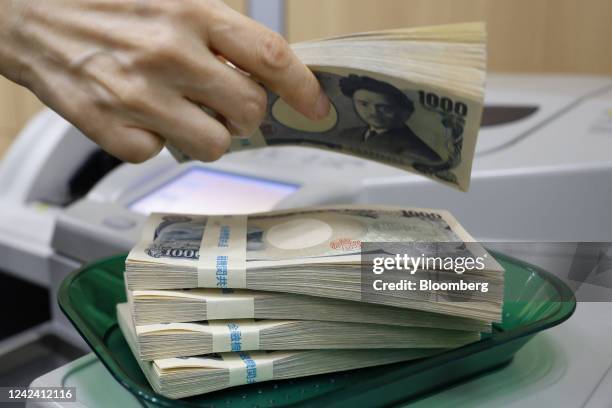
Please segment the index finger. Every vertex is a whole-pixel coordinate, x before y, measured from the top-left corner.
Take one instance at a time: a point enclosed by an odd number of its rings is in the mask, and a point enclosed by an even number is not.
[[[225,58],[243,70],[253,75],[295,109],[311,119],[322,119],[328,115],[330,108],[330,103],[313,73],[299,60],[282,36],[228,7],[214,11],[219,14],[207,28],[207,35],[210,47]]]

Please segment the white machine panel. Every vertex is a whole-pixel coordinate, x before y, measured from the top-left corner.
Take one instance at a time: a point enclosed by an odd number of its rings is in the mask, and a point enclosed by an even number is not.
[[[534,131],[559,117],[584,100],[594,97],[612,85],[612,79],[599,77],[552,75],[541,76],[535,75],[490,75],[487,80],[487,86],[485,100],[486,105],[489,109],[493,108],[490,115],[485,114],[484,119],[485,127],[480,130],[477,148],[477,152],[479,157],[495,151],[501,150],[533,134]]]
[[[246,213],[259,210],[264,211],[273,207],[289,195],[296,192],[301,186],[292,184],[214,170],[201,167],[188,169],[157,189],[148,193],[129,204],[128,208],[136,212],[147,215],[153,212],[194,213],[205,213],[209,214],[222,213]]]

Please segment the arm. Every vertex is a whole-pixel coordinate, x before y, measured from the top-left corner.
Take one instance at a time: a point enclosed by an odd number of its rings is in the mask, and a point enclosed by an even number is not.
[[[30,89],[46,104],[73,124],[108,152],[126,161],[141,162],[157,154],[167,140],[196,159],[215,160],[227,150],[231,136],[248,136],[257,128],[266,111],[266,92],[253,78],[257,79],[278,94],[296,109],[312,119],[324,117],[328,113],[329,103],[313,74],[298,60],[282,37],[233,10],[217,0],[0,0],[0,74]],[[212,118],[201,110],[199,104],[219,113]],[[229,61],[240,69],[231,68],[225,61]]]

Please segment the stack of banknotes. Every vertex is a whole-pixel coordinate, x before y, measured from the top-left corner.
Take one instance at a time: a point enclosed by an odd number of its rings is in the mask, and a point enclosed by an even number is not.
[[[503,270],[448,212],[437,210],[370,206],[343,206],[287,210],[247,215],[214,216],[178,214],[153,214],[149,217],[141,240],[128,255],[125,274],[128,304],[118,306],[119,323],[133,352],[155,390],[174,399],[246,383],[308,375],[420,358],[479,340],[482,332],[490,331],[492,322],[500,321],[503,298]],[[487,256],[486,269],[452,275],[470,280],[483,279],[489,283],[488,291],[481,296],[451,301],[446,297],[381,292],[370,298],[364,295],[362,280],[371,270],[362,267],[362,243],[386,243],[443,242],[469,247],[472,252]],[[443,272],[420,270],[414,275],[436,273]]]
[[[290,210],[248,215],[213,216],[177,214],[151,214],[139,242],[126,259],[127,304],[117,305],[118,321],[127,341],[154,390],[170,398],[181,398],[243,384],[318,374],[417,359],[476,341],[500,319],[503,300],[503,270],[448,212],[424,209],[344,206]],[[320,148],[374,160],[420,174],[457,189],[467,191],[483,106],[485,75],[485,33],[483,24],[454,25],[362,33],[293,45],[296,55],[312,69],[333,104],[329,117],[317,122],[309,121],[270,91],[266,118],[257,132],[248,139],[235,140],[230,151],[281,145],[295,145]],[[451,247],[486,259],[481,269],[458,273],[433,267],[421,268],[415,275],[397,270],[374,276],[363,254],[387,254],[382,246],[372,251],[371,243],[421,243],[452,243]],[[479,282],[487,285],[487,292],[446,292],[438,288],[419,290],[391,290],[373,291],[368,279],[394,279],[405,281],[425,276],[442,283]],[[178,161],[189,160],[189,154],[167,146]]]
[[[266,116],[258,131],[246,139],[234,139],[230,151],[276,146],[296,145],[317,148],[351,155],[380,162],[422,175],[462,191],[468,191],[474,154],[483,108],[486,71],[486,39],[484,23],[466,23],[460,24],[371,32],[294,44],[292,48],[298,57],[312,69],[331,102],[332,108],[327,118],[319,121],[310,120],[294,110],[270,90]],[[189,152],[183,152],[169,144],[168,148],[179,161],[190,161]]]

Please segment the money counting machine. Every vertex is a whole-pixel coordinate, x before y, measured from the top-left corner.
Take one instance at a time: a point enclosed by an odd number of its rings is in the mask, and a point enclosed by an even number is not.
[[[41,113],[24,129],[0,165],[0,257],[3,276],[13,276],[50,291],[51,319],[0,341],[0,352],[15,354],[50,334],[56,338],[52,348],[61,354],[60,363],[82,354],[86,347],[56,308],[55,293],[61,280],[72,270],[95,259],[127,250],[135,243],[146,215],[152,211],[200,212],[246,212],[320,204],[359,202],[442,208],[450,209],[475,236],[484,241],[612,241],[612,78],[591,77],[491,75],[488,80],[485,112],[478,142],[470,192],[465,194],[387,166],[315,149],[282,147],[233,153],[214,163],[176,163],[166,151],[143,165],[122,164],[100,151],[74,128],[50,111]],[[597,402],[601,392],[612,383],[612,376],[604,377],[612,363],[612,327],[599,323],[608,320],[610,304],[580,304],[575,316],[563,325],[535,338],[516,358],[510,366],[475,381],[422,400],[418,404],[438,404],[452,401],[453,405],[504,404],[532,402],[538,399],[560,404],[574,398],[577,405]],[[112,394],[115,407],[141,406],[107,372],[91,353],[34,380],[33,386],[77,385],[79,406],[103,406],[104,397]],[[513,385],[502,392],[494,385],[500,382]],[[5,372],[3,385],[16,384]],[[562,391],[572,388],[572,396]]]

